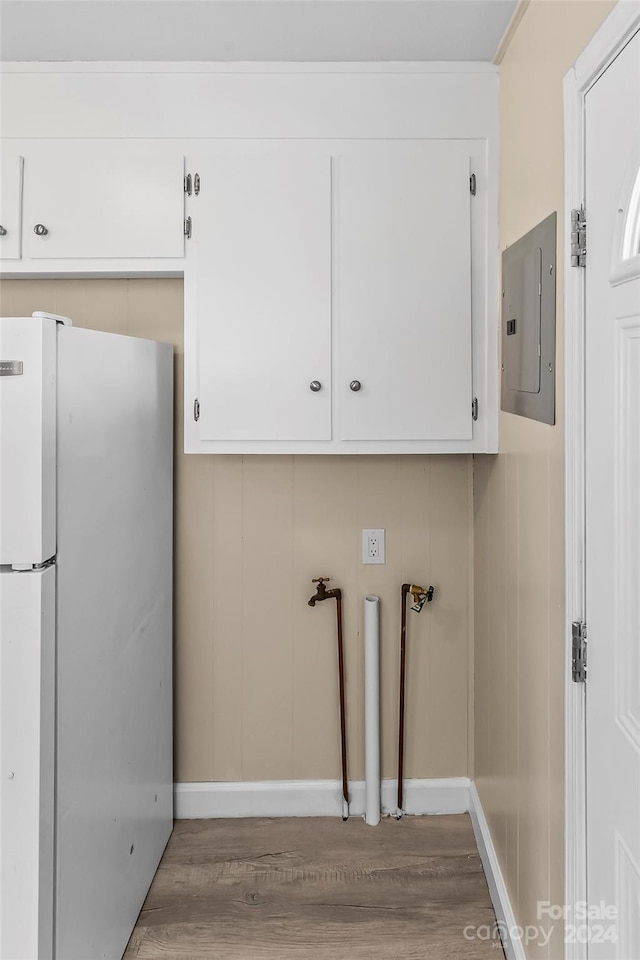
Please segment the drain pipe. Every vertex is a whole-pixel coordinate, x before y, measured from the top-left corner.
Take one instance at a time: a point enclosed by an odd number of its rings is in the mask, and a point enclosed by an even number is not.
[[[364,600],[365,680],[365,823],[375,826],[381,821],[380,743],[380,657],[379,634],[379,610],[380,602],[378,596],[366,596]]]
[[[406,614],[407,597],[410,591],[414,602],[411,607],[412,611],[419,613],[426,602],[432,602],[434,594],[434,586],[426,588],[406,583],[401,587],[401,621],[399,715],[398,773],[397,792],[397,811],[396,818],[400,819],[403,815],[403,783],[404,749],[405,705],[406,651],[406,631],[407,627]]]
[[[311,581],[318,584],[316,592],[307,603],[313,608],[317,602],[335,598],[337,603],[337,642],[339,685],[340,719],[342,778],[342,818],[346,821],[349,816],[348,773],[347,762],[346,717],[344,655],[342,606],[342,594],[339,588],[327,590],[325,586],[325,582],[330,582],[330,578],[319,577]]]

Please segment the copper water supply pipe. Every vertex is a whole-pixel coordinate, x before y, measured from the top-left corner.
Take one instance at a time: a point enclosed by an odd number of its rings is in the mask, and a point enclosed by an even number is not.
[[[314,607],[315,603],[327,599],[335,598],[337,603],[337,639],[339,686],[342,775],[343,819],[347,820],[349,804],[347,756],[346,723],[345,687],[344,666],[343,624],[342,611],[342,594],[340,588],[326,590],[325,583],[330,582],[330,578],[320,578],[312,579],[312,583],[318,583],[316,594],[308,601],[308,605]]]
[[[433,599],[434,591],[433,586],[426,588],[413,584],[403,583],[401,590],[401,630],[400,653],[400,680],[399,703],[399,734],[398,757],[397,808],[397,817],[401,818],[403,811],[403,783],[404,749],[405,703],[406,649],[406,628],[407,624],[406,617],[407,595],[411,592],[414,602],[413,608],[419,613],[425,601],[429,602]]]

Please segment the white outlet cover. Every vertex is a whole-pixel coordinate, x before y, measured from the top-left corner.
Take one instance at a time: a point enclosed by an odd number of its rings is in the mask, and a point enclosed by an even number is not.
[[[362,529],[362,564],[385,564],[385,529]]]

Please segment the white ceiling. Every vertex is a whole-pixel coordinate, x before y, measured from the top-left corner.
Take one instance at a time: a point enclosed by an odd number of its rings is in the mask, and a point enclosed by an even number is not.
[[[4,61],[352,61],[490,61],[516,5],[516,0],[0,0],[0,58]]]

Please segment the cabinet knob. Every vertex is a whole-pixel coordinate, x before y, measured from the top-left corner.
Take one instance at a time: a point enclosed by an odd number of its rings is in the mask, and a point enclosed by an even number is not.
[[[0,226],[0,236],[4,236],[7,235],[7,231],[5,227],[1,225]]]
[[[321,382],[317,380],[313,380],[309,385],[310,390],[313,392],[318,392],[321,390],[322,386]]]
[[[34,233],[38,236],[44,236],[48,234],[48,229],[42,224],[36,224],[34,227]]]
[[[357,380],[352,380],[354,381],[351,381],[349,386],[351,391],[356,392],[360,390],[361,388],[361,382]]]

